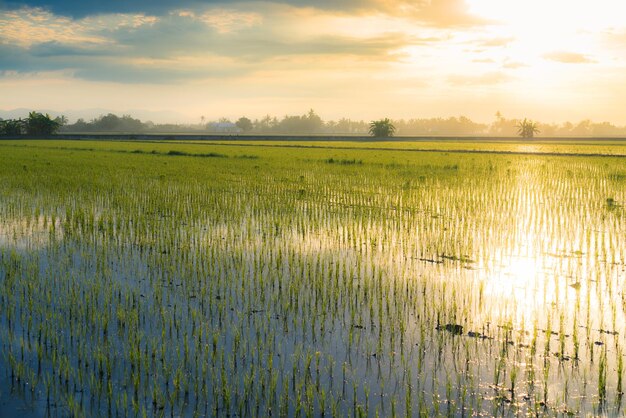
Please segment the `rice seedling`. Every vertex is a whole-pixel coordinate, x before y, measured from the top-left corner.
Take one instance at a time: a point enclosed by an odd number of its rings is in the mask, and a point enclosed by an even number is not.
[[[622,158],[590,155],[620,153],[617,144],[577,143],[565,157],[559,144],[543,144],[543,155],[458,153],[463,150],[515,152],[515,143],[431,143],[303,144],[310,148],[287,147],[286,143],[142,143],[71,141],[3,141],[0,185],[0,400],[33,404],[32,415],[201,416],[381,416],[619,414],[623,407],[624,279],[626,275],[625,181]],[[438,152],[412,152],[441,146]]]

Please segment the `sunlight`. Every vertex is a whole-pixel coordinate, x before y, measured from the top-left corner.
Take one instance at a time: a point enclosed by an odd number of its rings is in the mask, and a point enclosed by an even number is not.
[[[582,62],[586,55],[591,55],[598,50],[593,34],[609,30],[620,25],[616,11],[624,9],[624,5],[608,0],[592,3],[588,2],[559,0],[548,2],[532,0],[523,3],[503,2],[492,0],[467,0],[471,11],[493,22],[490,30],[495,36],[511,37],[515,40],[507,47],[507,52],[517,59],[522,59],[534,67],[539,65],[542,72],[549,69],[545,64],[546,54],[569,53],[574,57],[578,56]],[[566,57],[563,62],[568,62]]]
[[[541,259],[536,257],[511,257],[508,261],[506,266],[501,273],[504,279],[508,280],[507,289],[510,285],[511,294],[516,295],[521,292],[524,293],[529,289],[535,288],[537,280],[541,273]]]
[[[496,268],[494,272],[488,276],[485,288],[487,294],[496,300],[505,301],[503,309],[513,315],[514,322],[518,323],[531,321],[536,316],[537,312],[545,308],[546,304],[554,302],[555,296],[554,281],[548,281],[542,265],[544,258],[532,256],[513,256],[501,261],[500,268]]]
[[[509,27],[524,28],[526,32],[534,32],[538,29],[543,32],[548,29],[558,32],[584,30],[594,31],[601,30],[621,24],[621,17],[619,11],[624,9],[623,3],[615,0],[602,0],[591,2],[580,0],[555,0],[548,2],[540,0],[528,0],[524,2],[504,2],[496,0],[467,0],[471,12]]]
[[[504,301],[502,308],[502,314],[510,315],[514,323],[519,324],[532,321],[537,318],[538,314],[557,299],[556,281],[550,279],[550,264],[543,252],[543,247],[546,241],[550,239],[540,225],[534,222],[536,207],[533,203],[533,191],[539,189],[541,180],[536,177],[530,168],[519,172],[516,180],[518,192],[517,198],[519,202],[516,212],[512,215],[511,224],[509,228],[506,241],[501,244],[500,252],[493,257],[488,264],[487,271],[486,291],[493,299]]]

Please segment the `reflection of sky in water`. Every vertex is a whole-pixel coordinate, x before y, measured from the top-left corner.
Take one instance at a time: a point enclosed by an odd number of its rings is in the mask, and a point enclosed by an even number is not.
[[[358,381],[369,381],[373,389],[379,382],[368,369],[380,330],[386,334],[399,318],[405,318],[408,367],[413,367],[424,346],[423,365],[442,383],[450,373],[445,362],[437,366],[435,344],[442,344],[443,356],[453,357],[446,339],[449,335],[435,331],[435,321],[453,321],[463,325],[465,331],[484,332],[494,340],[459,339],[466,346],[468,362],[472,360],[481,387],[487,387],[493,376],[494,355],[502,341],[502,325],[511,324],[518,342],[527,344],[530,337],[520,332],[540,328],[563,329],[569,334],[580,326],[592,329],[591,344],[604,337],[599,330],[622,330],[625,317],[620,302],[626,245],[621,212],[606,207],[606,196],[617,195],[601,174],[585,185],[574,177],[554,178],[546,161],[522,160],[509,177],[502,175],[460,183],[442,181],[416,186],[404,195],[395,196],[381,187],[362,200],[357,193],[338,193],[325,202],[308,201],[288,214],[290,225],[272,213],[258,211],[245,214],[239,222],[229,219],[222,223],[210,218],[182,224],[172,217],[154,219],[145,241],[137,241],[137,224],[126,222],[135,215],[126,213],[119,230],[112,229],[114,237],[82,231],[62,242],[59,221],[52,235],[44,217],[36,221],[0,220],[0,248],[19,249],[25,253],[63,244],[60,252],[70,261],[51,260],[51,270],[68,271],[71,277],[96,277],[98,265],[108,266],[100,273],[125,292],[138,289],[141,299],[152,300],[156,294],[167,294],[167,305],[183,306],[177,314],[184,323],[188,319],[185,307],[196,307],[201,298],[181,285],[186,277],[198,275],[198,283],[209,277],[221,277],[220,285],[212,289],[222,300],[234,287],[244,289],[243,281],[264,279],[267,293],[272,296],[274,279],[290,283],[293,278],[307,277],[293,293],[323,291],[334,283],[341,290],[346,282],[354,293],[344,294],[337,315],[327,322],[326,338],[316,349],[329,351],[335,358],[335,375],[340,375],[342,362],[354,354],[346,346],[347,329],[362,339],[352,372]],[[392,284],[389,299],[392,307],[390,321],[370,326],[370,315],[377,316],[376,305],[368,311],[362,288],[381,292],[377,279]],[[277,346],[282,358],[289,358],[308,331],[295,325],[289,335],[283,335],[280,316],[269,316],[266,325],[282,338]],[[238,290],[227,313],[232,329],[259,316],[265,311],[255,296],[248,296],[254,305],[243,305]],[[571,385],[571,396],[596,390],[577,385],[584,380],[574,376]],[[348,311],[342,311],[359,295],[358,318],[347,320]],[[551,389],[558,393],[562,370],[555,367],[550,374]],[[382,358],[387,370],[400,370],[407,366],[389,356]],[[214,262],[200,275],[194,265],[205,258]],[[520,351],[506,360],[523,364],[527,352]],[[189,264],[177,257],[182,248],[188,249]],[[573,170],[597,170],[596,164],[579,167],[572,163]],[[436,390],[427,382],[422,390],[445,392],[443,384]],[[571,355],[572,337],[567,337],[567,353]],[[310,306],[295,314],[306,317]],[[392,377],[388,384],[401,382],[400,377]],[[328,284],[311,284],[322,277]],[[41,257],[58,256],[53,250]],[[254,334],[256,324],[247,331]]]
[[[59,239],[62,235],[60,227],[60,222],[56,220],[56,227],[52,229],[50,220],[42,216],[37,220],[33,221],[19,220],[0,220],[0,248],[24,250],[37,250],[43,248],[49,244],[52,238]]]
[[[544,320],[546,309],[552,308],[565,313],[565,317],[571,320],[573,316],[590,315],[596,320],[603,317],[608,306],[603,299],[621,291],[619,278],[624,278],[624,231],[620,231],[619,214],[612,214],[603,205],[607,192],[602,181],[595,185],[586,186],[575,182],[548,182],[530,169],[520,171],[516,179],[516,204],[505,233],[509,236],[502,247],[490,248],[492,256],[480,259],[478,277],[486,281],[485,290],[496,300],[500,300],[510,313],[513,304],[513,322]],[[619,323],[623,324],[623,311],[618,314]]]

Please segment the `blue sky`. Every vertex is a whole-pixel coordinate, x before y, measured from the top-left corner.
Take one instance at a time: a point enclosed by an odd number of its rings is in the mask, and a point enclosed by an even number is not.
[[[622,21],[626,6],[616,0],[584,1],[580,0],[524,1],[471,0],[261,1],[37,1],[0,1],[0,109],[26,108],[65,109],[104,108],[120,112],[133,109],[168,112],[189,121],[206,118],[298,114],[314,108],[325,118],[424,117],[462,115],[489,122],[497,110],[510,117],[528,117],[549,121],[589,119],[626,123],[623,110],[626,91],[626,25]]]

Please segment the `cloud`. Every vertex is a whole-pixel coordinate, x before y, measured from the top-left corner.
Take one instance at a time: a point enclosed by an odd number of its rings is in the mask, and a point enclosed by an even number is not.
[[[477,59],[473,59],[472,62],[477,63],[483,63],[490,64],[495,63],[495,60],[490,58],[479,58]]]
[[[257,25],[262,22],[262,17],[259,13],[243,12],[225,9],[215,9],[198,15],[194,11],[184,10],[178,12],[179,16],[190,16],[200,20],[217,30],[220,33],[227,33]]]
[[[154,59],[113,54],[109,54],[100,50],[86,51],[69,45],[40,45],[30,50],[0,44],[0,54],[5,58],[0,63],[0,71],[10,74],[35,74],[45,72],[63,71],[75,78],[93,81],[108,81],[126,84],[167,84],[214,78],[235,78],[254,71],[254,67],[238,61],[218,56],[206,56],[201,59],[185,57]]]
[[[470,13],[468,4],[463,0],[423,0],[414,7],[413,16],[424,23],[433,26],[443,28],[468,27],[488,25],[492,22],[474,15]],[[399,10],[412,4],[416,2],[401,2]]]
[[[602,34],[602,39],[607,42],[611,44],[620,45],[618,46],[623,46],[626,41],[626,31],[624,28],[616,29],[615,28],[604,31]]]
[[[513,37],[495,37],[493,38],[484,39],[479,41],[478,40],[478,45],[482,47],[502,47],[506,46],[514,41],[516,39]]]
[[[587,56],[579,53],[557,51],[549,53],[542,55],[545,59],[557,62],[571,64],[579,64],[594,63],[597,62]]]
[[[131,0],[108,0],[104,1],[94,0],[10,0],[4,2],[5,8],[11,9],[24,8],[40,8],[55,14],[72,18],[83,18],[89,16],[108,14],[162,14],[174,9],[176,9],[204,4],[219,3],[210,0],[205,2],[194,0],[163,0],[155,1],[145,0],[141,1]]]
[[[459,43],[462,45],[468,45],[468,47],[465,51],[476,54],[480,54],[486,52],[491,51],[498,48],[502,48],[506,47],[510,44],[515,41],[515,37],[485,37],[482,34],[475,38],[473,37]]]
[[[28,47],[34,44],[47,42],[70,43],[107,44],[111,43],[106,34],[124,28],[137,28],[144,25],[150,25],[157,21],[157,17],[142,15],[124,15],[120,14],[92,17],[77,20],[62,16],[55,15],[48,11],[38,8],[23,8],[18,10],[6,11],[0,14],[0,42]]]
[[[62,57],[87,57],[110,56],[114,55],[113,51],[101,47],[101,45],[97,43],[83,43],[79,44],[69,43],[62,43],[55,41],[50,41],[34,45],[27,49],[27,53],[33,57],[41,58]]]
[[[79,67],[75,69],[73,76],[81,79],[95,81],[108,81],[131,84],[167,84],[185,82],[200,79],[219,79],[239,77],[248,72],[245,66],[239,65],[226,65],[216,62],[207,62],[197,66],[183,66],[169,62],[155,63],[139,62],[130,60],[119,62],[106,60],[100,61],[81,62]]]
[[[506,69],[516,69],[526,67],[528,67],[528,64],[527,64],[507,58],[504,62],[503,61],[502,67]]]
[[[246,4],[254,9],[255,5],[269,3],[264,0],[132,0],[109,0],[105,1],[95,0],[10,0],[4,2],[6,8],[12,9],[24,7],[31,8],[42,8],[56,14],[76,18],[82,18],[89,16],[107,14],[133,14],[140,13],[158,15],[166,14],[172,10],[187,9],[200,9],[208,7],[231,7],[238,4]],[[383,0],[317,0],[314,6],[320,9],[342,11],[350,11],[373,8],[382,4]],[[298,7],[312,7],[311,2],[306,0],[275,0],[270,3],[283,4]],[[383,3],[391,3],[387,1]]]
[[[53,39],[63,42],[103,42],[103,38],[88,34],[70,19],[65,17],[57,17],[50,13],[40,9],[22,9],[13,11],[4,11],[0,13],[0,42],[28,47],[34,43],[49,41]]]
[[[187,55],[205,56],[210,55],[229,57],[246,62],[257,62],[282,57],[305,55],[322,55],[327,56],[340,55],[361,56],[373,58],[387,56],[391,52],[411,42],[412,38],[400,33],[387,33],[383,35],[362,37],[330,34],[298,33],[296,28],[278,18],[265,23],[263,18],[244,18],[248,24],[226,29],[207,22],[206,16],[212,13],[207,12],[200,16],[176,13],[162,17],[152,25],[139,28],[122,28],[111,34],[111,38],[131,55],[159,58]]]
[[[58,15],[74,18],[111,14],[143,14],[161,16],[175,10],[193,10],[216,7],[228,8],[239,7],[254,10],[271,4],[291,6],[297,8],[310,8],[326,11],[351,14],[377,13],[399,16],[409,16],[431,26],[447,28],[451,27],[484,25],[490,22],[471,14],[465,0],[318,0],[314,2],[307,0],[161,0],[109,0],[105,1],[95,0],[10,0],[3,3],[5,9],[28,8],[39,8]]]
[[[491,72],[487,73],[474,75],[457,74],[449,75],[446,81],[453,86],[480,86],[500,84],[511,80],[512,77],[502,72]]]
[[[18,33],[0,31],[0,53],[3,57],[0,67],[3,71],[34,72],[68,70],[76,77],[88,80],[113,81],[124,83],[164,83],[239,76],[267,69],[268,67],[290,69],[290,65],[304,57],[335,57],[326,61],[325,65],[344,65],[346,59],[389,62],[400,58],[394,54],[405,45],[426,41],[400,33],[389,32],[367,36],[352,36],[340,34],[317,34],[310,31],[298,31],[295,23],[289,19],[289,9],[269,17],[256,13],[218,8],[199,11],[180,10],[171,12],[158,18],[144,15],[106,15],[75,19],[54,15],[40,9],[24,9],[4,16],[0,23],[0,29],[8,27],[25,27],[26,36],[17,41]],[[48,30],[43,37],[41,28]]]

